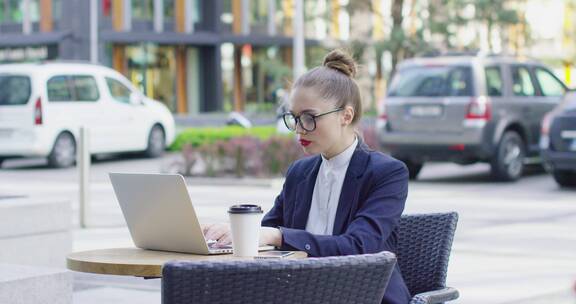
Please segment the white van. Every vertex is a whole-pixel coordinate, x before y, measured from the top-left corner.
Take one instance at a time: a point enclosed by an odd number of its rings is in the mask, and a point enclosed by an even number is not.
[[[156,157],[161,155],[174,138],[175,129],[173,116],[167,108],[160,102],[147,98],[119,73],[107,67],[84,63],[52,63],[6,64],[0,66],[0,166],[4,158],[42,156],[48,158],[49,165],[53,167],[66,167],[74,165],[76,154],[76,145],[80,127],[83,126],[89,129],[89,145],[91,154],[142,151],[149,157]]]

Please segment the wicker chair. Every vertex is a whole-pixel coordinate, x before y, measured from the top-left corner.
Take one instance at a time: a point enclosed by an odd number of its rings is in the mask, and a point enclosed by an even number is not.
[[[458,218],[457,212],[445,213],[414,215],[406,215],[402,216],[398,230],[397,257],[399,266],[403,277],[413,298],[409,304],[425,304],[442,303],[459,298],[458,290],[445,286],[449,257]]]
[[[376,254],[285,260],[255,260],[200,262],[190,262],[174,261],[166,263],[163,268],[162,304],[237,303],[347,303],[369,303],[380,304],[396,260],[394,254],[386,252]]]

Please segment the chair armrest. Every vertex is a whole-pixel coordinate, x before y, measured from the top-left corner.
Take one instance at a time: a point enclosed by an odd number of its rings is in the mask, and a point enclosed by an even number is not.
[[[445,288],[437,290],[421,293],[415,295],[410,302],[410,304],[435,304],[442,303],[453,300],[457,299],[459,297],[459,293],[456,289],[449,287],[445,287]]]

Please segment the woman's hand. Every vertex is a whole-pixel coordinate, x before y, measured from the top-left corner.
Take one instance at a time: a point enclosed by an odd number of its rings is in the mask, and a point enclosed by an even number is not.
[[[271,245],[278,247],[282,246],[282,236],[281,232],[278,228],[268,227],[261,227],[260,234],[260,241],[259,239],[260,246]]]
[[[213,240],[217,242],[215,246],[221,246],[230,245],[232,241],[231,232],[229,224],[217,223],[215,224],[211,224],[201,225],[204,236],[206,240]]]
[[[229,224],[218,223],[214,224],[201,225],[205,239],[207,240],[213,240],[217,242],[215,246],[223,246],[232,244],[232,239],[231,232]],[[279,229],[270,227],[261,227],[260,231],[259,246],[271,245],[279,247],[282,243],[282,235]]]

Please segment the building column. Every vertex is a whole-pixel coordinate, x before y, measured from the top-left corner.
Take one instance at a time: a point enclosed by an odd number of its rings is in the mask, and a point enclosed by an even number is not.
[[[233,56],[234,60],[233,90],[234,110],[235,111],[239,112],[244,110],[245,100],[242,76],[242,66],[241,62],[242,52],[242,45],[234,45],[234,52]],[[233,26],[232,24],[233,33],[237,35],[244,34],[245,28],[245,20],[246,16],[244,11],[247,5],[245,0],[232,0]]]
[[[241,34],[242,32],[242,0],[232,0],[232,9],[233,19],[232,30],[234,34]]]
[[[163,32],[164,22],[164,18],[163,1],[161,0],[154,0],[153,5],[153,12],[154,28],[155,32],[159,33]]]
[[[269,36],[275,36],[276,34],[276,26],[275,22],[276,12],[276,0],[268,0],[268,22],[267,31]]]
[[[40,13],[41,11],[40,20],[40,31],[43,32],[49,32],[53,31],[53,27],[52,6],[52,0],[40,0]]]
[[[177,46],[175,52],[176,50],[176,89],[177,105],[176,107],[177,113],[187,113],[187,88],[186,69],[187,65],[186,50],[186,46]]]
[[[175,6],[175,31],[181,33],[185,32],[186,12],[186,5],[185,0],[175,0],[174,4]]]
[[[112,19],[113,29],[116,31],[123,31],[124,29],[124,0],[112,0]]]
[[[240,112],[244,110],[245,100],[244,89],[242,77],[242,65],[241,61],[242,55],[242,46],[234,46],[234,75],[233,80],[234,87],[233,91],[234,99],[234,111]]]
[[[116,44],[114,45],[113,46],[113,52],[112,56],[113,64],[113,69],[124,75],[126,75],[126,69],[125,50],[125,46]]]
[[[32,30],[32,26],[30,12],[30,0],[22,0],[22,26],[23,34],[31,34]]]
[[[284,13],[283,32],[282,34],[286,36],[292,36],[293,34],[293,29],[294,7],[294,0],[283,0],[282,3],[282,9]]]
[[[201,105],[200,110],[203,112],[209,112],[222,110],[222,86],[221,63],[220,45],[212,46],[201,47],[199,52],[201,60],[200,65],[200,84],[202,89],[200,98],[201,100]]]
[[[244,35],[248,35],[250,32],[250,0],[241,0],[241,33]]]

